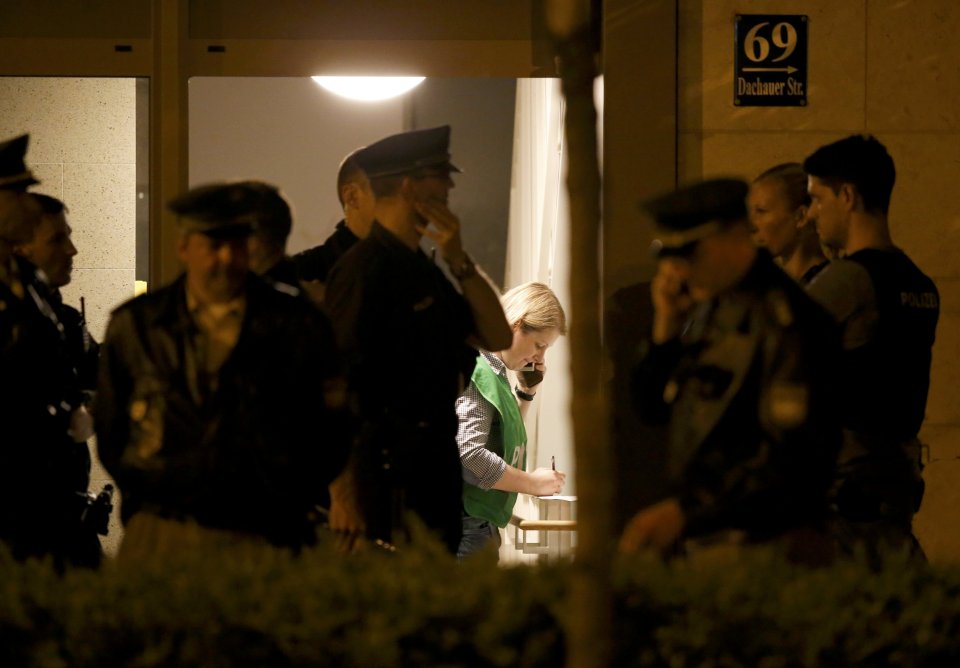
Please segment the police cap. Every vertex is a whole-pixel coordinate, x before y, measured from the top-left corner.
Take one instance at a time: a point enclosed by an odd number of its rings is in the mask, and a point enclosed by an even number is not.
[[[292,213],[289,203],[276,186],[265,182],[252,180],[239,182],[234,185],[250,190],[256,197],[254,202],[255,232],[260,235],[281,242],[286,240],[292,230]]]
[[[723,178],[708,180],[686,186],[643,203],[644,207],[654,219],[656,238],[654,244],[659,256],[680,253],[693,246],[696,242],[713,233],[729,223],[745,219],[747,215],[746,198],[749,187],[744,180]]]
[[[458,173],[462,171],[450,162],[449,144],[451,129],[449,125],[433,128],[406,132],[389,136],[359,150],[355,155],[357,163],[370,179],[411,173],[423,169],[437,169]]]
[[[241,237],[250,235],[256,226],[257,212],[261,199],[260,192],[243,183],[214,183],[193,188],[168,202],[168,208],[179,217],[182,229],[187,232],[198,232],[215,238]]]
[[[0,189],[23,189],[39,182],[25,165],[24,157],[28,147],[29,135],[25,134],[10,140],[0,143]]]

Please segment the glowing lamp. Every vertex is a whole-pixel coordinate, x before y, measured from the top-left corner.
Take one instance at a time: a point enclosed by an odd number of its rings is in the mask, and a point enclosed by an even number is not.
[[[358,77],[340,76],[313,76],[312,79],[319,85],[333,93],[349,99],[364,101],[378,101],[393,98],[408,92],[424,81],[425,76],[405,77],[362,76]]]

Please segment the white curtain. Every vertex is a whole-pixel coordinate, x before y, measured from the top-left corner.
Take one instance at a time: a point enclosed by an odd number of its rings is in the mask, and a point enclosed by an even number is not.
[[[505,279],[505,290],[529,281],[545,282],[555,292],[569,317],[569,219],[565,177],[565,151],[563,135],[564,105],[558,79],[522,79],[518,81],[516,109],[510,213]],[[551,465],[551,456],[555,459],[557,468],[566,472],[568,476],[564,494],[575,494],[572,424],[570,413],[570,384],[569,351],[566,337],[560,337],[546,355],[547,376],[527,417],[528,445],[528,470]],[[514,530],[508,527],[501,556],[503,562],[533,559],[519,554],[514,547]],[[529,498],[521,495],[514,512],[522,518],[537,518],[537,508]],[[533,532],[527,539],[537,540]]]

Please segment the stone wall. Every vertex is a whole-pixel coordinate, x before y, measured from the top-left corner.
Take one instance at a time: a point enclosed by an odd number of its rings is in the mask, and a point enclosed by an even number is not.
[[[102,340],[111,309],[133,295],[135,278],[136,130],[136,92],[134,78],[117,78],[0,77],[0,137],[5,139],[26,132],[32,136],[25,161],[42,183],[31,189],[64,200],[68,208],[67,220],[73,229],[73,240],[77,248],[72,282],[63,289],[65,302],[79,308],[80,297],[84,297],[88,326],[95,339]],[[95,460],[91,484],[91,490],[99,491],[110,478]],[[115,512],[110,536],[103,542],[109,554],[115,550],[121,533]]]
[[[766,168],[783,161],[801,161],[819,146],[853,133],[870,132],[886,144],[897,165],[898,177],[889,214],[893,238],[938,285],[942,300],[927,414],[921,437],[929,446],[926,499],[916,521],[916,531],[932,561],[960,561],[960,533],[955,528],[960,520],[960,403],[953,387],[960,379],[960,209],[950,193],[960,180],[960,45],[960,4],[947,0],[808,0],[793,2],[770,0],[679,0],[678,157],[680,182],[702,177],[732,175],[751,179]],[[735,14],[804,14],[809,17],[808,102],[806,108],[736,107],[733,103],[733,54]]]

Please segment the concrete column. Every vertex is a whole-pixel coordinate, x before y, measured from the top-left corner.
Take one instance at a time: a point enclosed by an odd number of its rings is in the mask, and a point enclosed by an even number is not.
[[[652,237],[649,223],[639,214],[638,201],[672,188],[676,185],[677,87],[677,0],[609,0],[604,3],[603,65],[605,94],[603,156],[604,187],[603,204],[603,272],[605,297],[625,286],[650,277],[654,268],[647,252]]]
[[[153,4],[153,43],[154,53],[152,61],[150,107],[150,164],[151,200],[149,204],[150,218],[150,287],[158,287],[174,278],[179,270],[174,247],[176,235],[174,216],[165,210],[165,202],[186,189],[188,176],[187,161],[188,137],[187,112],[187,82],[184,57],[188,32],[187,25],[188,0],[155,0]]]

